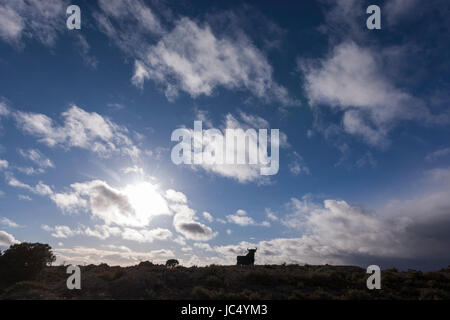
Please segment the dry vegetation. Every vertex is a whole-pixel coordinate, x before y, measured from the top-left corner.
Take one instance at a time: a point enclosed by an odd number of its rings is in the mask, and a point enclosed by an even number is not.
[[[450,299],[450,267],[432,272],[423,272],[411,270],[403,272],[392,269],[382,271],[382,290],[369,291],[366,287],[367,273],[360,267],[340,266],[263,265],[251,267],[226,266],[184,267],[168,268],[162,265],[154,265],[148,261],[135,266],[129,267],[111,267],[105,264],[81,267],[82,290],[67,290],[66,285],[66,267],[60,266],[46,267],[34,281],[22,281],[0,289],[0,298],[5,299],[251,299],[427,299]]]

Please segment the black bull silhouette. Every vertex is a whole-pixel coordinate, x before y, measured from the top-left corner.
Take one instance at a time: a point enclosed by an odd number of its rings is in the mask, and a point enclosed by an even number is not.
[[[257,248],[253,249],[248,249],[247,247],[248,252],[247,255],[243,256],[237,256],[237,265],[254,265],[255,258],[254,257],[257,250]]]

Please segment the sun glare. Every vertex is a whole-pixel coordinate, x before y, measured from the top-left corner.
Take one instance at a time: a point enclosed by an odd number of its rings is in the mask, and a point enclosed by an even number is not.
[[[150,221],[152,217],[163,214],[169,214],[170,212],[166,201],[163,197],[159,192],[157,186],[154,185],[148,182],[139,182],[139,183],[127,185],[123,190],[135,212],[135,219],[143,224],[141,225],[144,226]]]

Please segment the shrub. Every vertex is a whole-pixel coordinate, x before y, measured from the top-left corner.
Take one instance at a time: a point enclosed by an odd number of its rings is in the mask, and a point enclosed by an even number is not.
[[[55,257],[52,252],[51,248],[48,244],[34,243],[27,243],[25,242],[20,244],[14,244],[1,255],[0,260],[0,267],[1,279],[5,279],[9,283],[14,283],[20,281],[32,280],[48,265],[55,261]]]

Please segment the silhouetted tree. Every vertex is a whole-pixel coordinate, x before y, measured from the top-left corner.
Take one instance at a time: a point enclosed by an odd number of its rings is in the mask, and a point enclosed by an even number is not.
[[[44,267],[54,262],[56,258],[53,254],[51,248],[48,244],[34,243],[27,243],[25,242],[20,244],[14,244],[0,256],[0,276],[5,282],[12,283],[25,280],[32,280],[42,271]]]
[[[166,266],[168,267],[172,267],[172,268],[177,266],[179,264],[178,260],[174,259],[170,259],[166,261]]]

